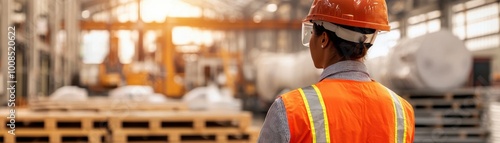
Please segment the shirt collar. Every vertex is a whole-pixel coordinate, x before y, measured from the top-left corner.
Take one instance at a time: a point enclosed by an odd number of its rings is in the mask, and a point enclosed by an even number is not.
[[[344,61],[341,61],[331,65],[326,68],[325,68],[320,77],[320,81],[327,78],[332,78],[353,80],[357,80],[370,79],[370,77],[367,71],[367,69],[364,63],[363,63],[359,61],[348,60]]]

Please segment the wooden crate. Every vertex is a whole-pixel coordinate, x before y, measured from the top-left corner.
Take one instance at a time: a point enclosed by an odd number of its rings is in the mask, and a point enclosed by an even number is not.
[[[259,131],[257,128],[249,128],[244,130],[236,129],[206,129],[202,131],[194,132],[188,129],[162,130],[133,129],[118,131],[113,132],[112,138],[113,142],[128,143],[193,143],[253,143],[257,142]]]
[[[231,112],[197,111],[162,112],[156,111],[130,111],[124,116],[116,116],[110,117],[109,121],[110,129],[114,131],[133,129],[162,130],[166,130],[189,129],[194,132],[202,131],[206,129],[236,129],[245,130],[250,126],[252,117],[250,112]]]

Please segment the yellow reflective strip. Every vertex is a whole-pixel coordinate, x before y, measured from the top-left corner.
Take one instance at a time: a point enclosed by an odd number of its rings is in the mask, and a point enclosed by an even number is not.
[[[299,88],[299,91],[301,95],[306,108],[306,109],[310,123],[311,130],[312,134],[313,143],[316,143],[316,134],[315,130],[314,123],[310,109],[310,107],[308,103],[308,100],[307,100],[305,95],[302,89],[303,88]]]
[[[403,124],[404,126],[403,125],[404,129],[403,142],[404,143],[406,143],[406,138],[407,130],[406,123],[405,108],[403,108],[403,103],[400,98],[397,99],[399,100],[401,107],[401,112],[403,116],[403,122],[404,120]]]
[[[398,139],[397,141],[398,137],[397,134],[398,131],[397,126],[398,128],[397,117],[396,103],[395,100],[393,98],[392,94],[389,92],[388,92],[390,97],[393,104],[394,117],[395,127],[394,125],[395,131],[394,129],[395,133],[395,137],[394,135],[395,141],[394,143],[398,143]]]
[[[316,92],[318,96],[319,100],[323,110],[324,122],[325,126],[324,124],[325,131],[326,141],[328,143],[330,143],[330,142],[329,125],[326,108],[324,102],[322,95],[318,88],[314,85],[312,85],[312,86]]]

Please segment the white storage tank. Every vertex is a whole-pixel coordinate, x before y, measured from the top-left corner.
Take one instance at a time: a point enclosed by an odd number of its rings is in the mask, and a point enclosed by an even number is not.
[[[258,56],[254,62],[256,69],[256,87],[258,93],[263,101],[269,102],[273,102],[279,94],[281,94],[284,92],[316,83],[319,79],[322,70],[316,69],[312,60],[311,55],[308,49],[301,50],[303,51],[292,53],[262,53]]]
[[[442,30],[437,32],[431,33],[411,39],[401,40],[396,46],[392,48],[388,56],[382,57],[378,59],[372,59],[367,62],[368,67],[373,78],[392,88],[401,89],[424,89],[440,91],[457,88],[463,85],[467,80],[471,71],[472,63],[472,55],[465,46],[462,40],[459,39],[449,31]]]

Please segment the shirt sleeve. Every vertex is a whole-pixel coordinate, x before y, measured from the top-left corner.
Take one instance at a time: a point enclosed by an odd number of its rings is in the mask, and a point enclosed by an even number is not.
[[[289,143],[290,141],[290,132],[288,124],[288,121],[284,104],[282,99],[278,97],[275,101],[271,106],[267,114],[262,128],[259,136],[258,143]]]

